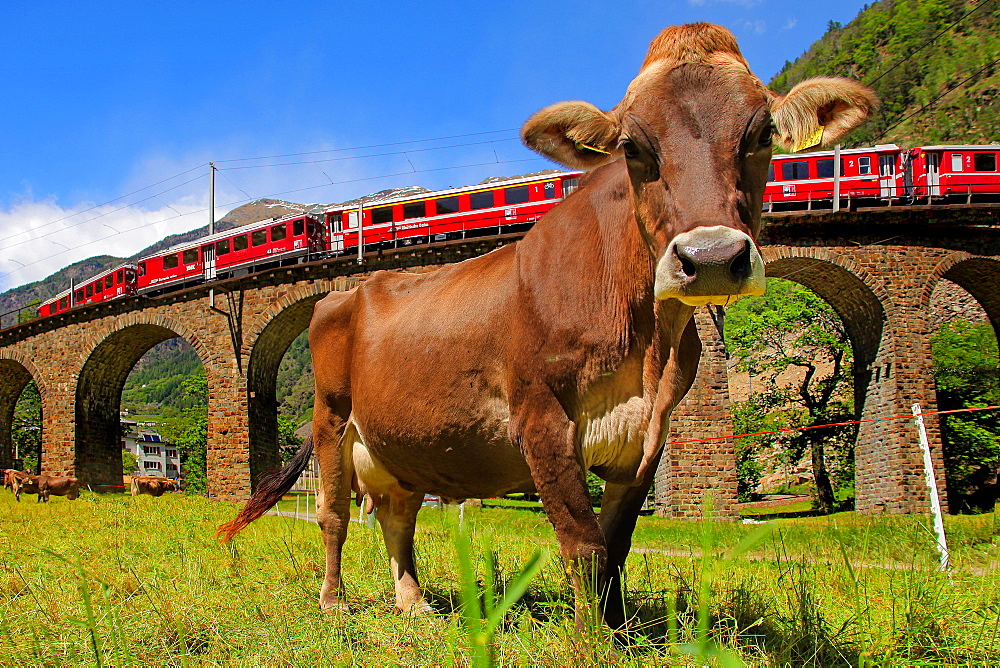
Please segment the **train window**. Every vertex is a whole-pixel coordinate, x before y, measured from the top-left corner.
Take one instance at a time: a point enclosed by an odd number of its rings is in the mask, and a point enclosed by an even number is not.
[[[285,239],[287,236],[287,224],[280,224],[271,227],[271,241],[279,241]]]
[[[196,263],[198,260],[198,249],[189,249],[184,251],[183,252],[183,263],[186,264]]]
[[[248,248],[248,242],[247,235],[244,234],[233,238],[233,251],[235,252],[245,250]]]
[[[373,208],[371,211],[371,223],[375,225],[391,223],[393,219],[392,209],[392,206]]]
[[[555,181],[550,181],[544,183],[544,199],[551,199],[555,197]]]
[[[470,196],[470,209],[475,210],[494,207],[494,200],[493,191],[485,191],[483,192],[472,193]]]
[[[102,293],[103,289],[103,281],[99,279],[93,283],[94,294]]]
[[[579,178],[571,178],[563,181],[563,191],[564,197],[568,196],[574,192],[578,188],[579,184]]]
[[[973,164],[974,170],[979,172],[990,171],[997,171],[997,164],[996,153],[989,152],[991,153],[974,153],[973,158]]]
[[[323,236],[323,227],[319,225],[311,219],[308,223],[308,232],[310,236]]]
[[[356,210],[348,212],[348,228],[358,228],[359,224],[359,211]]]
[[[300,218],[293,221],[293,235],[298,236],[302,235],[305,230],[305,219]]]
[[[457,213],[459,210],[458,196],[439,198],[435,203],[436,215],[443,215],[453,213]]]
[[[144,262],[140,262],[138,266],[140,276],[145,276],[146,272],[146,263]]]
[[[84,294],[84,289],[80,289],[76,291],[75,295],[75,299],[77,302],[81,302],[85,299]]]
[[[260,230],[256,230],[251,233],[251,244],[256,247],[256,246],[260,246],[265,244],[267,240],[267,236],[265,228]]]
[[[124,269],[119,269],[116,275],[116,282],[121,283],[123,282],[124,278]]]
[[[859,175],[869,175],[872,173],[871,158],[870,156],[858,156],[858,171]]]
[[[94,288],[93,284],[88,284],[86,287],[86,298],[88,299],[92,297],[94,293]]]
[[[951,153],[951,172],[963,172],[962,159],[962,154],[958,153]]]
[[[809,161],[787,161],[782,164],[782,179],[786,181],[791,180],[798,180],[805,179],[809,177],[808,171]]]
[[[166,270],[173,269],[177,267],[179,263],[177,253],[171,254],[163,257],[163,268]]]
[[[769,164],[767,180],[769,182],[774,181],[775,168],[773,163]]]
[[[338,232],[342,231],[342,213],[329,214],[329,226],[333,232]],[[356,211],[355,214],[356,217]]]
[[[59,300],[59,309],[62,310],[68,308],[68,297],[64,297]]]
[[[126,278],[129,283],[133,282],[135,280],[136,276],[135,272],[131,269],[127,269],[126,272]]]
[[[407,203],[403,205],[403,215],[404,219],[418,218],[426,216],[426,205],[425,201],[415,202]]]
[[[529,201],[529,190],[527,185],[522,186],[511,187],[504,190],[505,198],[505,204],[510,205],[523,203]]]
[[[823,159],[817,161],[816,165],[817,171],[817,178],[832,178],[834,175],[834,163],[833,159]]]
[[[114,275],[110,274],[104,278],[104,288],[110,290],[113,286],[113,276]]]
[[[230,251],[230,242],[227,238],[219,241],[215,245],[215,252],[217,256],[228,254]]]

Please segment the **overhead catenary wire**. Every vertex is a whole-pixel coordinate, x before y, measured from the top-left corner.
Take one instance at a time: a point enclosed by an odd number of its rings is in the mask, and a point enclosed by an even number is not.
[[[511,164],[541,161],[545,159],[539,157],[502,161],[498,162],[492,161],[410,171],[400,172],[369,177],[361,177],[335,182],[327,182],[311,186],[304,187],[241,200],[237,200],[216,205],[220,207],[233,207],[260,199],[283,196],[306,191],[329,187],[333,185],[341,185],[409,175],[416,173],[426,173],[500,164]],[[73,249],[68,249],[35,261],[23,264],[17,271],[39,264],[46,260],[53,255],[61,255],[76,249],[111,239],[118,235],[111,234],[79,244]],[[186,213],[170,216],[151,222],[145,222],[137,226],[125,228],[123,233],[133,231],[145,226],[158,224],[183,217],[206,213],[208,208],[199,208]],[[16,273],[12,272],[0,272],[0,276]]]

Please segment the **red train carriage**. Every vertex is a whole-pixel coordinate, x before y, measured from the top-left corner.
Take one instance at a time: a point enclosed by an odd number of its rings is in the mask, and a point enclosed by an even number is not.
[[[326,234],[320,221],[309,215],[299,215],[244,226],[173,247],[168,250],[140,260],[138,266],[139,270],[138,289],[140,293],[157,293],[203,282],[247,273],[268,268],[306,261],[310,255],[319,255],[327,249]]]
[[[63,312],[72,307],[88,304],[104,302],[117,298],[135,295],[137,290],[137,266],[132,263],[126,263],[101,273],[74,287],[72,291],[66,290],[55,297],[41,304],[38,310],[40,316],[47,316]]]
[[[809,208],[809,203],[832,199],[834,187],[834,151],[822,151],[812,153],[773,156],[764,197],[765,210],[778,210],[794,208]],[[841,197],[855,199],[874,199],[902,196],[901,148],[893,144],[865,148],[841,150],[841,166],[840,187]]]
[[[325,215],[330,237],[330,251],[335,254],[357,252],[359,227],[362,231],[366,251],[407,246],[451,239],[489,235],[526,230],[559,201],[575,189],[581,172],[568,172],[501,181],[367,204],[331,209]]]
[[[976,199],[997,199],[1000,189],[1000,145],[964,145],[944,146],[915,147],[907,153],[908,168],[912,174],[910,185],[914,197],[947,197],[969,201]]]

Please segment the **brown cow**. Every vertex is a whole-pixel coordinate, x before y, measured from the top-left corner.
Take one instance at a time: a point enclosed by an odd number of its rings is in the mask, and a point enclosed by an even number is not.
[[[169,478],[157,476],[133,476],[131,479],[130,490],[133,497],[143,494],[159,497],[168,492],[177,491],[179,488],[177,482]]]
[[[16,469],[3,469],[1,473],[3,478],[3,487],[10,489],[13,491],[14,477],[18,472]]]
[[[38,482],[39,476],[23,472],[14,471],[12,486],[16,501],[19,502],[21,494],[39,494]],[[41,495],[35,501],[42,501]]]
[[[801,83],[783,97],[769,91],[749,70],[731,34],[719,26],[694,24],[668,28],[653,41],[643,66],[620,104],[607,113],[585,102],[562,102],[536,113],[521,133],[529,147],[572,168],[596,168],[573,195],[552,209],[520,242],[427,274],[377,273],[354,291],[330,294],[316,305],[309,333],[316,383],[313,438],[323,485],[316,509],[326,548],[326,573],[319,600],[323,609],[344,607],[340,554],[347,532],[352,490],[374,498],[394,576],[397,608],[404,612],[429,610],[418,585],[411,543],[423,493],[470,499],[537,490],[573,577],[579,606],[589,574],[596,576],[606,621],[615,627],[625,624],[620,578],[638,513],[652,481],[666,436],[669,415],[694,381],[701,347],[692,319],[695,305],[726,303],[764,290],[764,267],[755,242],[773,138],[792,148],[834,143],[863,120],[877,103],[871,91],[846,79],[816,79]],[[289,465],[261,485],[236,519],[218,529],[226,540],[276,502],[305,468],[314,443],[307,442]],[[585,477],[589,469],[607,481],[599,518],[592,512]]]
[[[74,477],[43,475],[37,476],[38,493],[40,501],[48,502],[50,495],[65,496],[70,500],[76,500],[79,496],[79,488],[78,479]]]

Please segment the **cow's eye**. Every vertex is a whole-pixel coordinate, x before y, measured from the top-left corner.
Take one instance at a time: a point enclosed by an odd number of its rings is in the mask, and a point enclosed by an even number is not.
[[[772,146],[773,142],[773,137],[774,129],[772,125],[767,125],[761,132],[758,138],[757,147],[760,149],[768,148]]]
[[[634,142],[629,139],[625,139],[622,143],[621,147],[622,147],[625,157],[631,161],[640,157],[640,151]]]

